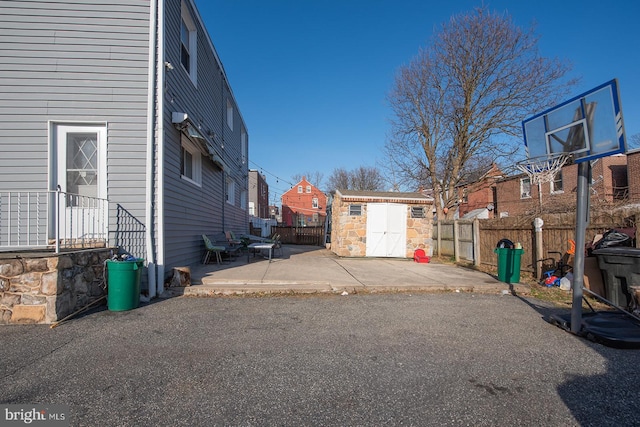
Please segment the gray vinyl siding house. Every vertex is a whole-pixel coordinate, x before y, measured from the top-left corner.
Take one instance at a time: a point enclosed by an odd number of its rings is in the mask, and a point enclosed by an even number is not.
[[[62,183],[59,172],[68,167],[61,150],[66,137],[90,134],[98,164],[90,173],[96,177],[90,190],[109,201],[108,230],[110,244],[145,259],[148,268],[144,280],[148,282],[150,297],[162,291],[164,281],[173,267],[198,264],[203,252],[202,234],[214,234],[229,230],[247,232],[248,133],[216,51],[192,0],[34,1],[0,1],[0,192],[53,190]]]

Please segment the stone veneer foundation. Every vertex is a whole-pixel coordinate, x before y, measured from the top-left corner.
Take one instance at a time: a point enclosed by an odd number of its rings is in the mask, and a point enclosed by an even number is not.
[[[105,261],[110,258],[111,249],[101,248],[59,254],[42,252],[23,252],[10,254],[14,257],[10,258],[5,254],[0,260],[0,324],[53,323],[107,294],[104,279]]]

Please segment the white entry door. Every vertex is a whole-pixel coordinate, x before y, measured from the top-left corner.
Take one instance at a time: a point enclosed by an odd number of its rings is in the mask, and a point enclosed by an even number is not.
[[[385,203],[367,203],[367,233],[366,256],[377,257],[406,257],[406,243],[407,205],[403,204]]]
[[[58,189],[65,194],[59,201],[59,212],[54,212],[60,231],[59,237],[66,240],[99,239],[106,237],[107,224],[106,185],[106,127],[101,125],[57,125],[54,131],[52,154],[52,189]]]

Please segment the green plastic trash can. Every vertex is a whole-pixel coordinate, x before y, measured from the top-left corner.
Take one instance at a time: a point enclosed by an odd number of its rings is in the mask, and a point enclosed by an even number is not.
[[[498,256],[498,280],[507,283],[518,283],[520,279],[520,273],[521,257],[524,251],[523,249],[497,248],[493,250]]]
[[[119,261],[107,260],[107,306],[110,311],[124,311],[133,309],[138,307],[140,298],[140,288],[141,270],[143,266],[143,260],[141,259],[126,261]]]

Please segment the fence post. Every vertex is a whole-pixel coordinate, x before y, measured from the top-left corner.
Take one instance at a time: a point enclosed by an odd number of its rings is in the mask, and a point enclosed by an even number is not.
[[[454,220],[453,227],[454,250],[454,258],[456,263],[459,262],[460,258],[459,253],[459,225],[458,220]]]
[[[442,232],[441,227],[441,221],[442,220],[438,219],[437,224],[437,256],[440,257],[441,255],[441,236]]]
[[[479,225],[480,223],[478,218],[474,218],[472,228],[473,251],[474,265],[478,267],[481,263],[480,246],[480,236]]]
[[[542,276],[542,260],[544,255],[543,253],[542,228],[544,221],[540,218],[535,218],[533,222],[535,233],[534,232],[535,238],[535,250],[534,269],[535,277],[541,280]]]

